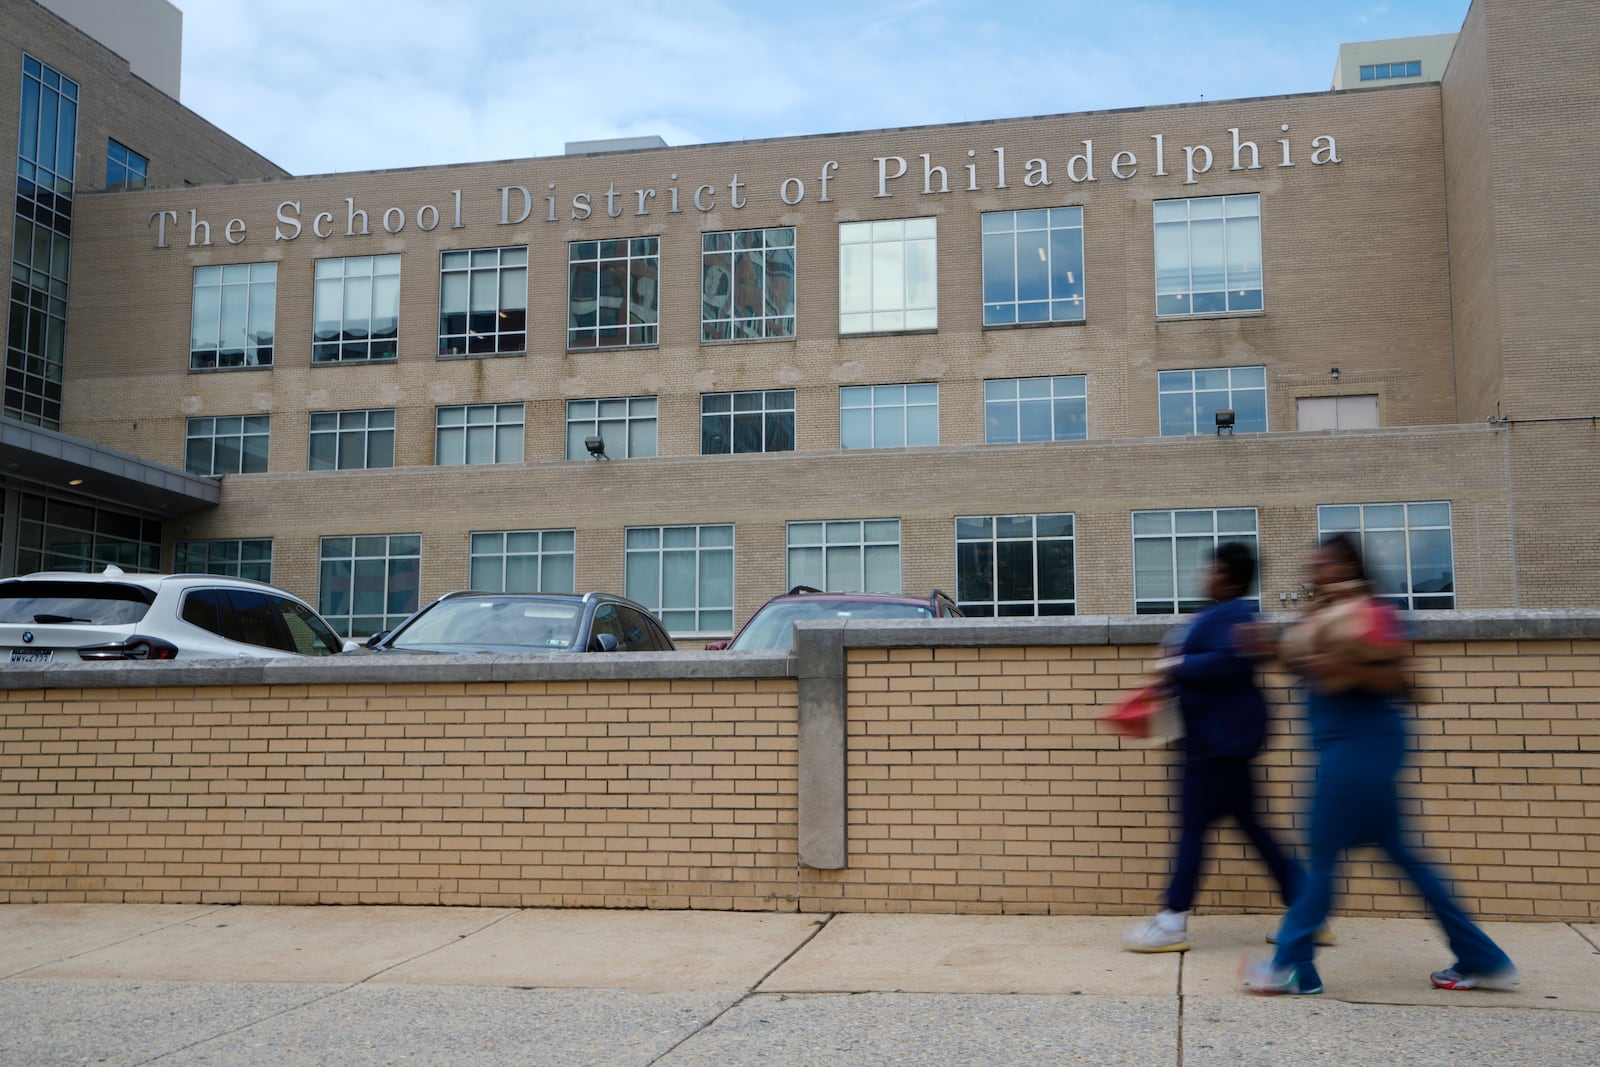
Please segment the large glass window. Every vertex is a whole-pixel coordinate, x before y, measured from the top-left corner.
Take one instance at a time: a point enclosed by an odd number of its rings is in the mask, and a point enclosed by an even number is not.
[[[734,529],[730,524],[627,528],[625,536],[625,594],[654,612],[673,636],[704,636],[729,634],[733,628]]]
[[[571,593],[575,591],[575,530],[553,530],[490,531],[474,532],[470,535],[470,569],[469,584],[472,589],[489,592],[540,592]]]
[[[956,518],[957,603],[968,617],[1075,615],[1075,544],[1073,514],[1007,515],[1003,516],[965,516]]]
[[[633,239],[573,242],[569,246],[569,302],[568,349],[582,349],[656,345],[658,338],[659,304],[659,237],[642,237]]]
[[[223,539],[178,541],[175,548],[173,569],[175,573],[198,573],[222,575],[271,583],[273,541],[269,538]]]
[[[273,360],[275,303],[277,264],[271,263],[195,267],[192,306],[190,366],[191,370],[244,367],[271,366]]]
[[[839,224],[840,255],[839,293],[841,334],[934,330],[937,326],[937,286],[936,219],[930,217]]]
[[[315,266],[315,287],[313,363],[396,359],[400,268],[400,255],[382,255],[317,260]]]
[[[832,593],[874,593],[897,594],[901,592],[901,564],[900,523],[898,519],[838,520],[822,522],[790,522],[787,526],[787,587],[805,585]]]
[[[142,155],[114,140],[108,140],[106,162],[106,189],[110,191],[143,189],[146,184],[148,169],[148,160]]]
[[[785,228],[706,233],[702,238],[702,341],[786,338],[795,337],[796,296],[795,285],[795,229]]]
[[[443,356],[521,353],[527,348],[527,248],[523,246],[441,252],[441,290],[439,328],[439,354]]]
[[[1134,560],[1135,610],[1139,614],[1195,613],[1207,607],[1205,572],[1218,544],[1235,540],[1257,550],[1257,513],[1255,508],[1134,511],[1132,517]],[[1259,574],[1246,596],[1259,607]]]
[[[1083,225],[1081,206],[986,213],[982,215],[983,269],[983,320],[985,326],[1057,322],[1079,322],[1085,319]]]
[[[440,407],[436,409],[436,465],[521,463],[524,455],[524,404],[516,403]]]
[[[392,408],[311,413],[309,423],[309,470],[319,470],[385,468],[394,466],[395,413]]]
[[[417,534],[393,535],[335,536],[320,538],[319,613],[345,638],[360,638],[389,629],[419,608],[421,536]]]
[[[1219,368],[1160,372],[1158,376],[1160,429],[1161,436],[1217,433],[1215,413],[1220,410],[1233,410],[1235,418],[1233,433],[1264,433],[1268,429],[1265,367]]]
[[[918,384],[842,387],[840,393],[841,448],[848,449],[923,446],[937,445],[939,440],[938,415],[938,386],[935,382]]]
[[[1319,536],[1341,531],[1359,536],[1367,572],[1377,590],[1400,609],[1451,609],[1455,607],[1453,568],[1451,505],[1447,502],[1408,503],[1322,506],[1318,508]]]
[[[792,389],[763,391],[702,394],[701,452],[707,455],[717,454],[792,451],[795,446],[795,393]]]
[[[270,415],[191,418],[187,420],[185,468],[189,474],[204,476],[265,472],[268,468]]]
[[[71,500],[45,498],[24,493],[18,497],[17,574],[43,571],[96,572],[113,563],[127,571],[160,572],[161,551],[161,522]]]
[[[985,401],[985,443],[1011,443],[1086,439],[1087,428],[1086,378],[1082,375],[1056,377],[990,380],[984,383]]]
[[[1154,203],[1157,316],[1164,317],[1255,312],[1263,310],[1263,283],[1259,194],[1158,201]]]
[[[657,420],[658,402],[656,397],[626,397],[594,400],[574,400],[567,403],[567,459],[572,460],[589,458],[586,442],[587,437],[598,436],[603,440],[607,458],[631,458],[652,457],[657,454]]]

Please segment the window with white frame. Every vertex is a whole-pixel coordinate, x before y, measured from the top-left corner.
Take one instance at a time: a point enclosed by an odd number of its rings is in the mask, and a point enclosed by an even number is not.
[[[1157,317],[1170,317],[1260,312],[1263,308],[1263,280],[1259,194],[1156,201],[1154,205],[1156,296]]]
[[[985,326],[1084,321],[1085,315],[1083,227],[1083,210],[1080,206],[985,213],[981,216],[983,275],[983,321]]]
[[[1450,609],[1455,608],[1451,505],[1446,502],[1345,505],[1323,505],[1318,508],[1319,538],[1335,532],[1346,532],[1358,536],[1368,574],[1378,592],[1400,609]]]
[[[436,465],[522,463],[524,454],[524,404],[516,403],[455,406],[441,406],[436,409]]]
[[[1375,428],[1379,426],[1379,408],[1377,395],[1348,395],[1349,396],[1302,397],[1297,399],[1297,428],[1302,431],[1336,429],[1354,429]]]
[[[794,338],[795,334],[796,299],[795,278],[795,229],[790,226],[770,229],[704,233],[702,237],[702,342],[733,340]]]
[[[1132,515],[1135,609],[1138,614],[1196,613],[1208,606],[1204,575],[1219,543],[1240,542],[1257,551],[1257,510],[1253,508],[1134,511]],[[1245,595],[1259,607],[1259,574]]]
[[[648,608],[659,617],[670,634],[687,637],[730,634],[733,629],[734,561],[734,527],[730,524],[628,527],[625,534],[625,595]]]
[[[613,348],[656,345],[658,336],[659,304],[659,237],[643,237],[630,239],[574,242],[569,244],[569,316],[566,346],[570,349]]]
[[[833,593],[876,593],[897,594],[901,592],[901,564],[900,521],[896,519],[791,522],[787,524],[787,587],[803,585]]]
[[[936,218],[922,218],[843,223],[839,226],[840,258],[839,289],[841,335],[937,329]]]
[[[985,441],[991,444],[1085,439],[1087,430],[1086,376],[1081,375],[1050,377],[989,380],[984,383],[985,417]]]
[[[395,411],[391,409],[369,409],[328,412],[312,412],[309,418],[309,469],[314,471],[380,468],[393,467],[395,454]]]
[[[704,455],[790,451],[795,447],[795,390],[769,390],[745,392],[702,394],[701,451]]]
[[[1217,430],[1215,415],[1218,410],[1231,410],[1234,414],[1233,433],[1256,433],[1268,431],[1265,367],[1256,367],[1217,368],[1160,372],[1158,376],[1160,430],[1162,436],[1204,434],[1214,434]]]
[[[526,352],[527,345],[527,247],[510,247],[445,251],[441,253],[441,288],[439,322],[439,351],[440,356],[489,355]]]
[[[605,455],[610,458],[636,458],[653,457],[657,454],[658,400],[654,397],[625,397],[593,400],[573,400],[567,402],[567,460],[585,459],[590,455],[585,444],[587,437],[600,437],[604,443]]]
[[[314,271],[314,328],[313,363],[396,359],[400,270],[399,254],[316,260]]]
[[[905,447],[938,445],[938,383],[844,387],[840,388],[840,432],[841,448],[850,449]]]
[[[190,370],[270,367],[273,362],[275,300],[277,263],[258,263],[194,268],[192,304]]]
[[[248,539],[222,539],[178,541],[175,546],[173,570],[177,573],[214,574],[271,583],[273,544],[272,538],[252,538]]]
[[[1075,525],[1072,513],[980,516],[958,516],[955,521],[957,573],[957,601],[964,614],[978,617],[1075,615]]]
[[[421,534],[392,534],[353,536],[324,536],[320,540],[319,613],[345,638],[359,638],[390,629],[419,608]]]
[[[268,468],[270,429],[270,415],[188,418],[186,426],[185,470],[192,475],[207,476],[265,472]]]
[[[486,531],[471,533],[469,542],[470,558],[469,585],[472,589],[489,592],[525,592],[570,593],[575,592],[575,531],[571,529]]]

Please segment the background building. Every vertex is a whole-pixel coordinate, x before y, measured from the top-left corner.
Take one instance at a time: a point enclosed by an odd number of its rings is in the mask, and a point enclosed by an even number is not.
[[[1331,87],[1335,90],[1348,89],[1400,82],[1438,81],[1443,78],[1457,34],[1451,33],[1341,44]]]

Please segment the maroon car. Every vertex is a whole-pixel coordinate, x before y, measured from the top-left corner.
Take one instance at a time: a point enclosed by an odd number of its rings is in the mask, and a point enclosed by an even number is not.
[[[935,588],[927,597],[887,594],[857,593],[829,593],[807,586],[796,586],[787,593],[772,598],[751,617],[731,640],[707,643],[705,650],[788,650],[794,647],[794,623],[803,620],[850,619],[912,619],[961,617],[963,613],[948,595]]]

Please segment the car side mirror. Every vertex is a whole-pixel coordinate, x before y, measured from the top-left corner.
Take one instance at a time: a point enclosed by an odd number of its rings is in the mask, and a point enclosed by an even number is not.
[[[370,636],[364,643],[364,647],[371,649],[377,648],[379,643],[388,635],[389,631],[381,631]]]
[[[605,652],[615,652],[620,645],[615,635],[608,633],[599,633],[594,635],[591,645],[592,651]]]

